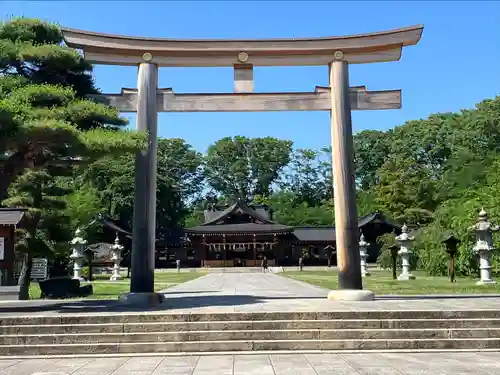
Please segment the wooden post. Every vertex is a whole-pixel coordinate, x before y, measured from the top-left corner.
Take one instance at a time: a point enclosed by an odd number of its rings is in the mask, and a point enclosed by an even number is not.
[[[254,88],[253,75],[254,77],[253,70],[253,66],[250,64],[238,64],[234,66],[234,89],[235,93],[252,93]]]
[[[138,76],[137,117],[137,131],[148,132],[148,149],[137,152],[135,166],[135,196],[133,218],[133,231],[131,260],[132,264],[131,275],[131,293],[154,293],[154,273],[156,226],[156,195],[157,129],[157,101],[156,97],[158,76],[158,66],[149,62],[139,63]],[[146,52],[143,57],[145,61],[151,60]]]
[[[223,266],[225,269],[227,266],[227,262],[226,245],[226,241],[225,234],[223,234]]]
[[[389,248],[391,254],[392,268],[392,277],[395,281],[397,278],[397,255],[399,248],[396,244],[392,245]]]
[[[343,60],[343,53],[338,51],[334,54],[337,61],[331,62],[329,76],[331,95],[331,129],[333,182],[335,215],[335,222],[338,274],[338,289],[353,289],[358,290],[362,289],[362,284],[358,238],[358,226],[353,156],[353,148],[351,114],[351,109],[349,95],[349,86],[348,63]]]
[[[255,267],[257,264],[257,260],[256,253],[257,255],[256,240],[256,236],[254,233],[253,238],[253,266]]]
[[[455,282],[455,265],[454,258],[455,254],[454,253],[450,253],[450,280],[452,283]]]

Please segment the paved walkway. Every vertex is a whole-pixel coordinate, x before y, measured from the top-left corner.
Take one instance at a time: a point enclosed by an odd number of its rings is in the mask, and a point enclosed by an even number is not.
[[[295,311],[300,312],[379,310],[476,310],[490,309],[500,310],[500,295],[492,295],[400,296],[376,296],[376,301],[354,302],[336,302],[327,300],[328,290],[274,274],[252,273],[211,273],[201,277],[165,290],[166,302],[159,306],[151,307],[146,311],[169,313],[281,312]],[[114,300],[31,300],[31,301],[0,302],[0,315],[17,315],[74,313],[92,314],[125,313],[145,311],[143,307],[134,307],[123,305]],[[337,276],[332,273],[332,278]]]
[[[498,295],[483,295],[421,296],[377,296],[376,301],[354,302],[333,302],[326,299],[329,291],[312,285],[270,273],[231,273],[217,274],[213,273],[164,290],[167,297],[166,305],[171,312],[179,313],[186,312],[243,312],[266,311],[320,311],[343,310],[399,310],[412,309],[416,310],[427,309],[500,309],[500,299]],[[332,272],[332,278],[337,276]]]
[[[177,375],[377,375],[498,375],[500,371],[500,353],[466,353],[374,354],[310,354],[246,355],[226,356],[114,358],[12,360],[0,360],[0,374],[5,375],[160,375],[164,374]]]

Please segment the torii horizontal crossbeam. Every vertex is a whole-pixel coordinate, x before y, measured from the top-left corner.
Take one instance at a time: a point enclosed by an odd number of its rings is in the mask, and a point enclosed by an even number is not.
[[[326,65],[331,62],[335,51],[342,51],[345,60],[352,64],[358,64],[399,60],[403,47],[414,45],[420,40],[423,29],[422,25],[408,27],[372,33],[331,37],[272,39],[178,39],[133,37],[100,33],[64,28],[62,30],[66,43],[69,47],[82,49],[86,60],[92,63],[119,65],[136,65],[143,62],[143,54],[150,54],[150,61],[158,66],[197,66],[201,67],[222,66],[231,66],[242,62],[239,58],[239,53],[245,53],[245,63],[257,66],[289,66]]]
[[[157,93],[157,106],[158,112],[258,112],[281,111],[331,111],[330,87],[317,87],[315,92],[277,93],[233,93],[207,94],[203,93],[185,94],[176,94],[170,89],[159,89]],[[350,87],[351,110],[368,110],[397,109],[401,108],[401,90],[373,91],[368,91],[363,87]],[[124,88],[120,94],[105,94],[92,96],[97,100],[117,108],[122,112],[137,112],[137,90]]]

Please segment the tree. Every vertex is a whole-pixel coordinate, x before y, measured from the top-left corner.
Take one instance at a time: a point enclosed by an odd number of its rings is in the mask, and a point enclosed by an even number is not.
[[[28,208],[24,221],[24,225],[20,231],[21,239],[16,245],[16,250],[23,254],[23,262],[19,280],[20,290],[20,299],[29,300],[29,287],[31,275],[32,260],[34,255],[45,256],[50,255],[57,244],[69,240],[64,234],[68,232],[62,229],[66,221],[63,211],[65,207],[65,203],[62,197],[67,194],[66,190],[56,185],[54,176],[46,169],[28,170],[19,177],[9,190],[9,198],[4,202],[10,206]]]
[[[8,186],[27,168],[42,168],[69,158],[73,160],[78,159],[94,158],[113,152],[127,152],[144,146],[145,136],[117,130],[128,122],[119,116],[119,110],[85,99],[86,94],[96,94],[91,74],[91,66],[85,62],[79,53],[62,45],[63,38],[59,28],[55,25],[31,19],[19,18],[0,24],[0,153],[2,157],[0,171],[0,202],[6,198]]]
[[[289,163],[292,144],[293,142],[270,137],[249,139],[241,136],[233,137],[225,137],[209,147],[205,167],[205,174],[208,184],[218,193],[231,200],[239,198],[250,200],[256,195],[268,196],[272,191],[272,185],[277,180],[282,169]]]
[[[365,191],[375,186],[378,182],[377,172],[387,159],[390,150],[392,133],[391,129],[387,132],[366,130],[353,135],[354,153],[354,159],[356,179],[359,189]]]
[[[291,161],[283,174],[279,184],[282,189],[293,193],[294,201],[295,204],[301,204],[305,202],[308,206],[319,206],[326,200],[333,199],[332,170],[330,161],[331,155],[330,149],[323,149],[319,151],[308,149],[296,149],[292,154]]]
[[[78,52],[62,45],[63,38],[60,29],[55,25],[32,19],[18,18],[0,24],[0,202],[12,206],[25,206],[29,207],[25,235],[18,247],[24,254],[20,282],[23,298],[27,297],[31,273],[31,260],[34,253],[57,249],[67,230],[62,230],[68,220],[60,220],[64,206],[61,197],[69,192],[59,184],[57,176],[66,175],[69,168],[61,168],[61,163],[92,160],[108,154],[135,151],[145,146],[146,134],[136,134],[118,130],[128,122],[119,116],[118,110],[85,98],[89,94],[97,94],[91,74],[92,68]]]
[[[194,150],[183,139],[160,139],[158,143],[157,160],[157,228],[160,232],[170,228],[182,225],[189,214],[188,205],[190,201],[194,200],[203,188],[202,155]],[[78,169],[75,178],[78,184],[97,193],[105,214],[117,220],[120,226],[131,229],[134,203],[134,185],[135,163],[133,155],[122,155],[106,157],[90,165]]]
[[[452,230],[462,241],[456,263],[457,270],[460,274],[469,275],[477,273],[477,260],[471,249],[475,240],[467,228],[476,221],[479,210],[484,206],[494,221],[499,214],[498,189],[500,169],[499,157],[500,153],[500,97],[480,102],[475,108],[454,113],[430,115],[426,120],[410,121],[394,130],[393,141],[387,161],[376,171],[380,180],[380,185],[371,189],[378,202],[395,217],[408,222],[419,223],[422,227],[416,236],[415,251],[417,266],[434,275],[446,274],[448,269],[448,257],[440,243],[443,232]],[[494,257],[494,266],[498,267],[500,260]]]
[[[300,200],[295,196],[293,192],[281,190],[274,193],[269,197],[260,201],[271,206],[274,212],[273,216],[276,221],[282,224],[294,226],[333,225],[334,219],[334,212],[332,199],[326,200],[314,206],[309,206],[307,202],[296,203]]]

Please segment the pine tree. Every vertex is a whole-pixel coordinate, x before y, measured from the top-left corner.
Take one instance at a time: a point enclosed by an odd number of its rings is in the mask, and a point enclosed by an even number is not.
[[[52,251],[56,243],[68,238],[61,238],[61,234],[68,233],[61,228],[66,221],[63,212],[65,205],[64,196],[69,192],[58,185],[55,176],[46,169],[28,169],[9,187],[9,198],[4,202],[10,206],[29,208],[24,217],[24,225],[18,232],[19,240],[16,245],[16,250],[23,254],[23,265],[20,276],[19,284],[21,288],[20,299],[29,299],[29,288],[33,256],[48,256]]]
[[[56,25],[33,19],[17,18],[0,24],[0,204],[16,207],[28,207],[25,226],[17,249],[24,254],[20,282],[23,298],[28,298],[32,258],[36,255],[54,251],[64,239],[60,235],[68,231],[61,230],[67,221],[62,216],[63,198],[68,191],[62,188],[58,176],[64,175],[72,169],[64,166],[65,162],[86,161],[90,162],[104,155],[134,151],[145,146],[146,134],[138,134],[121,130],[128,122],[121,118],[117,109],[87,99],[88,95],[98,93],[92,78],[92,66],[86,62],[80,54],[64,45],[62,33]]]
[[[92,66],[86,62],[78,52],[63,45],[63,38],[60,29],[55,25],[32,19],[19,18],[0,24],[0,154],[1,158],[0,179],[0,202],[7,197],[8,186],[27,168],[37,168],[67,160],[89,160],[113,152],[128,152],[142,146],[146,138],[142,135],[117,130],[128,124],[126,119],[120,117],[117,109],[86,99],[87,95],[97,93],[91,74]]]

